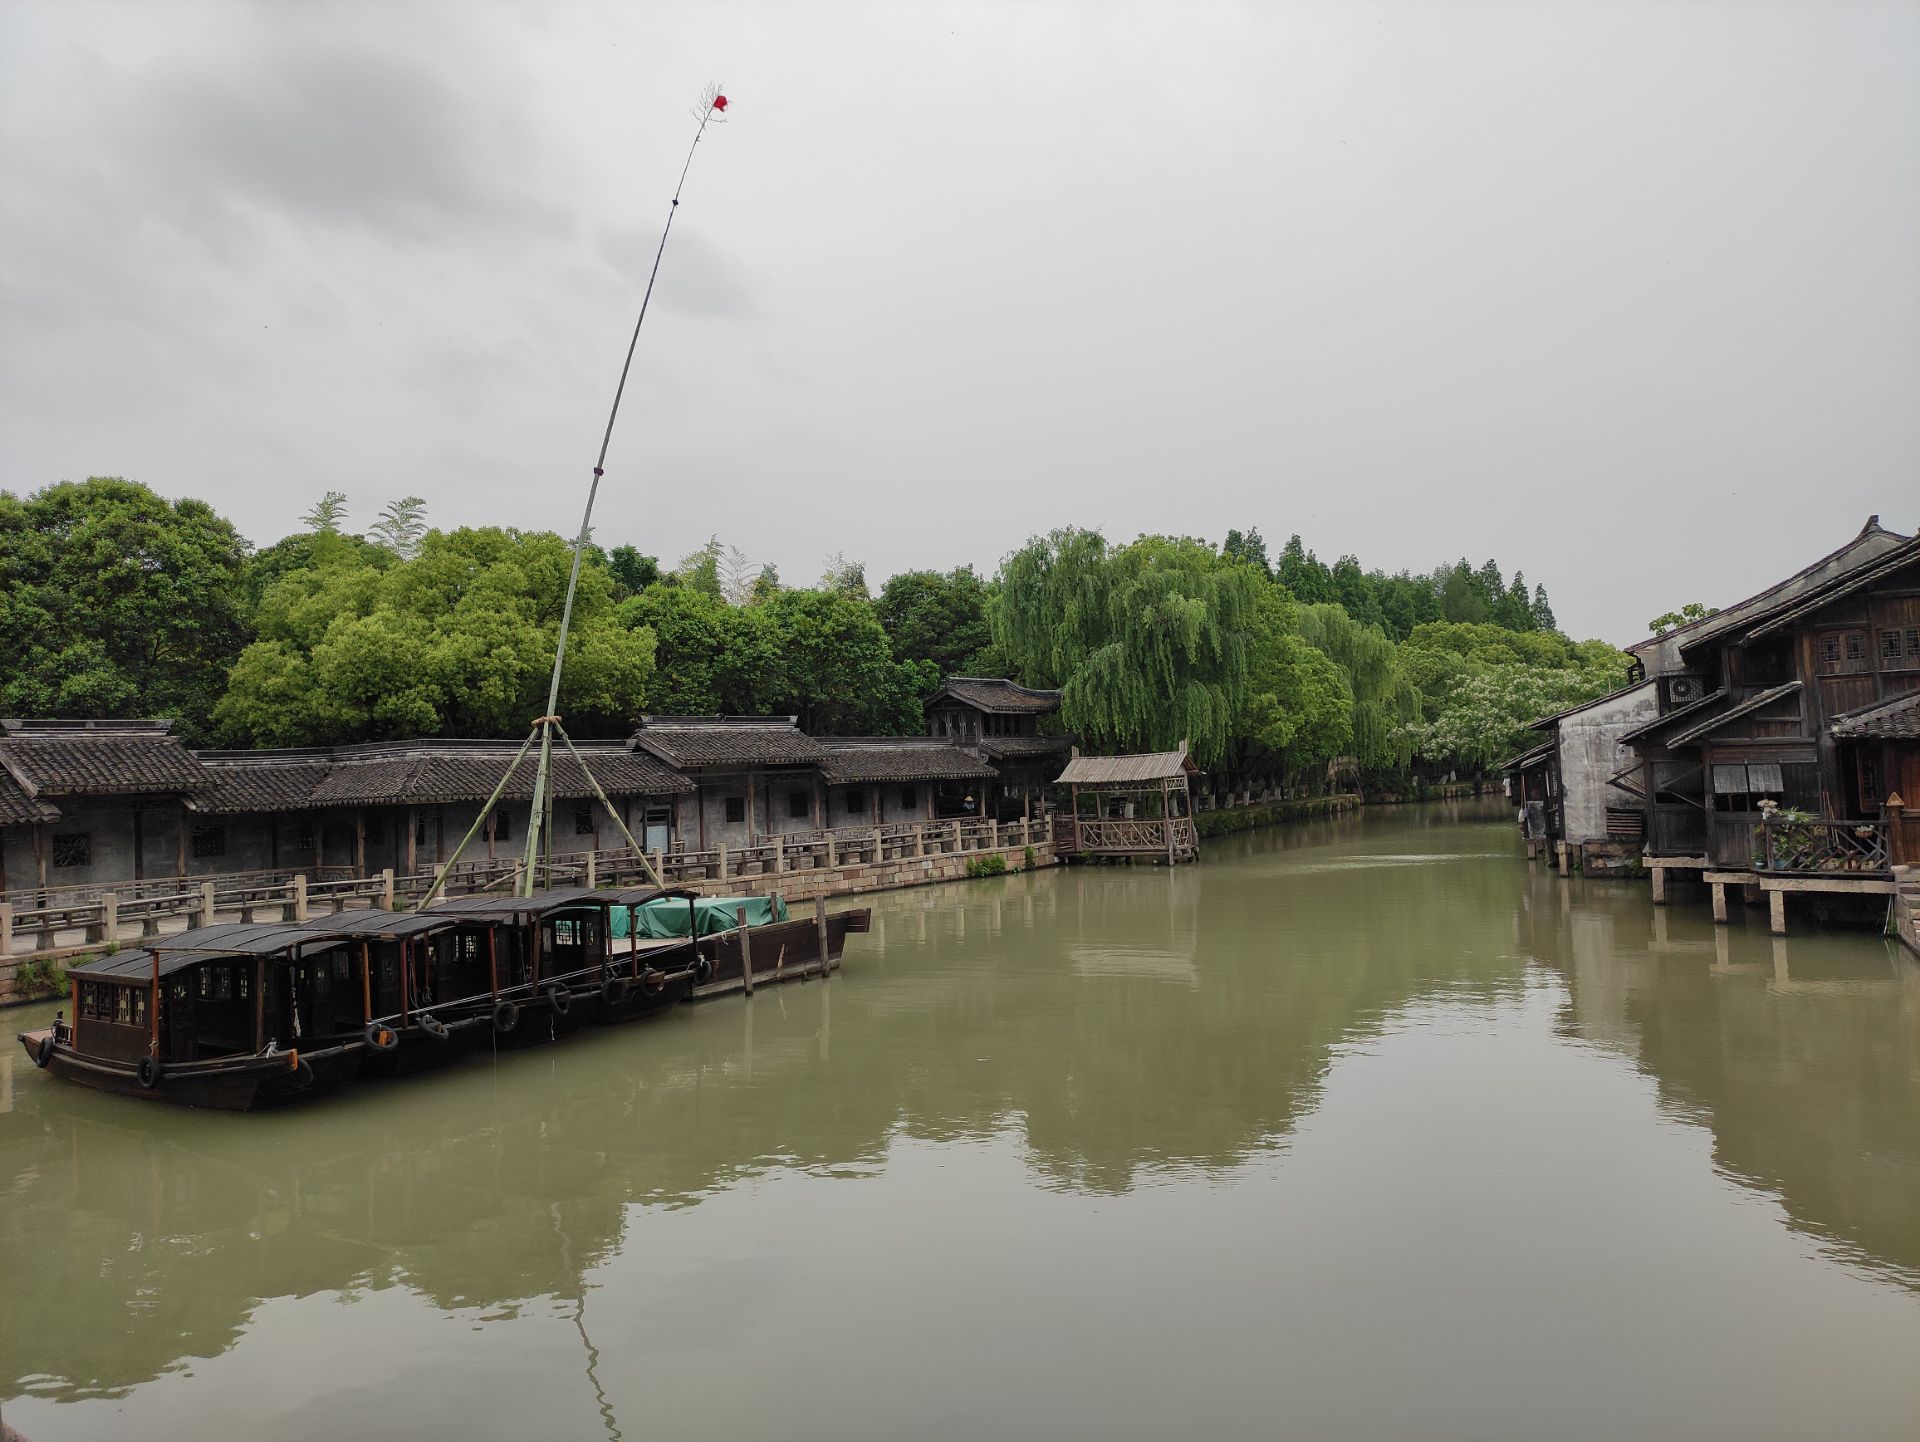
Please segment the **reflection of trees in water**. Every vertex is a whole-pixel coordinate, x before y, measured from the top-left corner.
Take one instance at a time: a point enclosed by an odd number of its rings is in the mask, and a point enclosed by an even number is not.
[[[1764,913],[1716,928],[1704,906],[1649,907],[1643,890],[1618,883],[1564,887],[1543,876],[1529,889],[1522,942],[1566,977],[1572,999],[1567,1030],[1621,1049],[1657,1082],[1663,1102],[1711,1129],[1717,1166],[1732,1178],[1777,1196],[1794,1225],[1849,1259],[1920,1285],[1920,968],[1908,954],[1870,934],[1831,932],[1772,938],[1765,930]]]

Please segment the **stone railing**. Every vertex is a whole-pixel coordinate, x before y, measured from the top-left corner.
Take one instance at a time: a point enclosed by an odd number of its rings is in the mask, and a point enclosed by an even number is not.
[[[446,867],[402,875],[391,870],[356,878],[349,868],[334,866],[301,873],[287,870],[16,892],[0,903],[0,961],[124,944],[221,920],[303,922],[312,916],[359,908],[411,909],[424,899]],[[669,885],[726,882],[1049,843],[1053,834],[1050,818],[1011,822],[965,819],[785,835],[751,845],[650,853],[655,870]],[[536,884],[544,887],[646,884],[647,870],[630,850],[622,848],[563,855],[537,867]],[[517,860],[458,862],[446,876],[441,894],[510,893],[520,879],[523,864]]]

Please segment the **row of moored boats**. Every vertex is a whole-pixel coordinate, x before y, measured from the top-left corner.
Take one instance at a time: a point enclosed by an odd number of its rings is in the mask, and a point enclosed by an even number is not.
[[[476,1047],[518,1048],[555,1041],[588,1025],[625,1023],[658,1014],[683,1001],[769,980],[824,972],[838,962],[847,932],[868,929],[865,909],[790,920],[777,899],[710,899],[681,888],[552,889],[525,896],[469,895],[418,912],[351,911],[299,923],[233,923],[200,928],[69,967],[71,1015],[18,1037],[36,1066],[96,1089],[189,1105],[244,1110],[315,1095],[360,1076],[388,1076],[443,1062]]]

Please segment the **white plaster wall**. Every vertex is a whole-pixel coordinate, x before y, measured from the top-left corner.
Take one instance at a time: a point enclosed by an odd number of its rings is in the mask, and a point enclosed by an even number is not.
[[[1607,807],[1639,808],[1641,799],[1608,783],[1608,778],[1635,764],[1636,754],[1619,740],[1624,733],[1654,718],[1657,711],[1657,689],[1650,680],[1616,697],[1561,719],[1558,724],[1559,761],[1563,790],[1565,840],[1574,843],[1605,839]]]

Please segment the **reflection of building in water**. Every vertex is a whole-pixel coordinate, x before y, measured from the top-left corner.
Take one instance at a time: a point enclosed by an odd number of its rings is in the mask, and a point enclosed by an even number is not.
[[[1889,1269],[1920,1287],[1920,1071],[1920,964],[1882,939],[1840,935],[1775,938],[1760,927],[1716,927],[1706,915],[1648,908],[1628,883],[1584,883],[1565,912],[1551,900],[1566,884],[1535,877],[1520,925],[1520,944],[1565,977],[1570,993],[1568,1033],[1619,1050],[1656,1081],[1664,1104],[1711,1129],[1717,1165],[1732,1178],[1777,1195],[1791,1223],[1871,1267]]]

